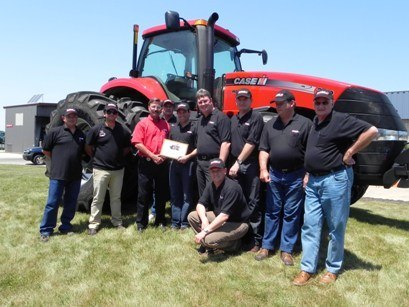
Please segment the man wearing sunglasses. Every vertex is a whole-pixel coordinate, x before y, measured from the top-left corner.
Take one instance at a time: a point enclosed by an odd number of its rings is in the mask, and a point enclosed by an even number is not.
[[[333,111],[334,103],[333,92],[325,89],[318,89],[314,96],[314,106],[316,114],[308,140],[305,157],[305,167],[309,175],[306,191],[304,222],[301,235],[303,251],[301,263],[301,272],[293,279],[293,284],[300,286],[307,284],[316,272],[318,262],[321,234],[324,218],[328,226],[329,238],[327,257],[325,262],[326,272],[318,281],[322,284],[330,284],[335,282],[342,266],[344,254],[344,239],[350,204],[351,188],[353,181],[353,166],[355,162],[353,156],[368,145],[376,136],[378,132],[377,128],[348,114]]]
[[[129,131],[116,121],[118,114],[118,109],[115,103],[108,103],[105,107],[104,112],[105,122],[91,128],[87,135],[86,144],[86,148],[87,154],[93,158],[93,200],[91,206],[91,215],[89,221],[89,235],[93,235],[97,234],[101,221],[102,208],[104,203],[106,191],[109,188],[111,214],[111,221],[114,227],[123,230],[121,212],[121,195],[124,171],[124,157],[131,151],[130,142],[131,136]]]

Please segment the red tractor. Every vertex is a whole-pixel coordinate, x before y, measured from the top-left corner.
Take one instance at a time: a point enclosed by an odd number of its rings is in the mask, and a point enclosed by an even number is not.
[[[379,137],[368,147],[356,156],[355,177],[352,194],[352,202],[358,200],[364,193],[369,185],[382,185],[388,188],[399,180],[401,186],[409,186],[409,150],[404,148],[407,143],[408,133],[401,119],[387,97],[381,92],[363,87],[316,77],[285,73],[257,71],[253,72],[243,71],[240,60],[241,53],[255,53],[262,56],[263,65],[267,63],[267,52],[237,48],[240,40],[230,31],[215,24],[218,19],[218,13],[213,13],[207,21],[201,19],[188,21],[179,17],[178,13],[170,11],[165,14],[166,24],[147,29],[141,34],[144,41],[138,60],[137,56],[138,26],[134,25],[133,65],[128,78],[112,78],[102,86],[100,93],[92,92],[81,92],[69,94],[65,100],[60,101],[51,118],[51,126],[61,124],[59,115],[68,107],[76,107],[80,114],[80,125],[84,131],[103,119],[103,108],[107,102],[116,101],[120,109],[120,121],[132,130],[141,117],[147,115],[146,106],[149,99],[155,97],[162,99],[170,98],[176,102],[188,102],[194,110],[196,106],[195,93],[200,88],[205,88],[211,92],[217,107],[230,116],[236,112],[234,91],[244,86],[252,90],[253,96],[253,108],[262,112],[266,121],[276,115],[274,108],[270,106],[270,101],[281,88],[291,90],[295,95],[297,103],[297,112],[310,118],[314,117],[313,100],[314,89],[321,87],[334,90],[335,110],[349,113],[376,126],[380,132]],[[135,199],[136,170],[134,166],[136,162],[131,159],[124,181],[123,198]],[[84,185],[81,191],[80,201],[86,208],[92,195],[88,176],[84,176]]]

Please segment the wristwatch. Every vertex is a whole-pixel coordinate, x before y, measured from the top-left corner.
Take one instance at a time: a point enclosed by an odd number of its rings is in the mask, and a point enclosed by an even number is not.
[[[239,165],[242,165],[243,161],[239,159],[236,160]]]
[[[209,230],[205,228],[204,230],[203,228],[204,233],[207,234],[209,233]]]

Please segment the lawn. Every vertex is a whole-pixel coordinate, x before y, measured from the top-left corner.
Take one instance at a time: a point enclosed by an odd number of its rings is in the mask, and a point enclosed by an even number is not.
[[[299,270],[300,255],[296,255],[296,266],[284,267],[277,255],[262,262],[254,261],[254,254],[244,253],[228,257],[221,255],[203,259],[195,250],[192,231],[177,232],[169,230],[165,232],[150,227],[142,234],[138,234],[134,227],[134,214],[126,215],[124,221],[126,229],[122,231],[110,227],[109,216],[105,216],[102,230],[94,237],[87,236],[88,214],[79,212],[73,221],[75,234],[71,236],[53,235],[48,243],[40,243],[38,229],[47,194],[48,182],[42,167],[0,165],[0,183],[1,189],[0,208],[1,224],[0,277],[0,305],[55,306],[59,305],[82,306],[96,305],[191,306],[273,306],[277,305],[298,306],[356,306],[360,305],[383,306],[409,306],[409,203],[398,203],[361,200],[352,207],[347,230],[345,264],[344,269],[337,282],[330,286],[321,286],[316,281],[305,287],[292,286],[291,281]],[[323,270],[324,252],[321,256],[320,274]]]

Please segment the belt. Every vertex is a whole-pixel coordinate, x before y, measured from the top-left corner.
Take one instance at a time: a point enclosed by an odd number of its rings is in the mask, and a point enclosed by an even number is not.
[[[328,175],[332,173],[338,172],[338,171],[349,168],[351,166],[341,165],[337,167],[327,171],[317,172],[309,172],[309,174],[315,177],[318,177]]]
[[[298,167],[284,168],[286,169],[273,168],[273,170],[278,171],[282,173],[289,173],[299,170],[303,168],[303,166],[296,166]]]
[[[210,155],[212,156],[204,155],[197,155],[197,159],[203,161],[208,161],[214,159],[214,158],[218,158],[218,156],[216,156]]]

